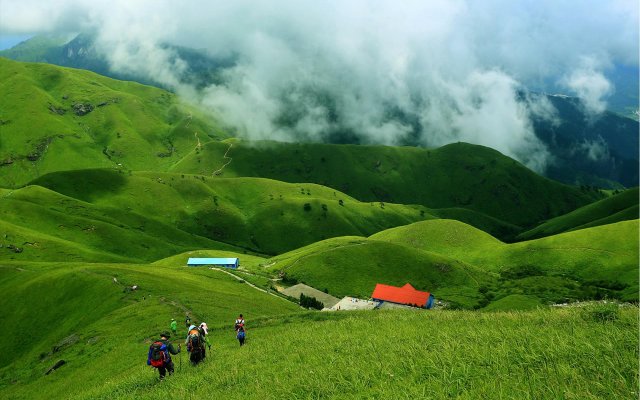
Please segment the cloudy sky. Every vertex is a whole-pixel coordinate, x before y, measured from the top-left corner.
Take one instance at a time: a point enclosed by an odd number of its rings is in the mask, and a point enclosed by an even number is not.
[[[534,117],[554,119],[554,109],[541,97],[521,98],[521,88],[549,88],[582,97],[585,113],[597,115],[605,109],[607,99],[617,88],[605,77],[616,65],[638,66],[638,2],[634,0],[469,1],[457,0],[401,1],[355,0],[185,1],[139,0],[86,1],[76,0],[0,0],[0,36],[6,39],[16,35],[90,31],[97,33],[97,50],[106,56],[113,70],[145,74],[206,107],[246,137],[283,140],[322,140],[334,134],[348,133],[367,143],[398,144],[410,137],[429,147],[456,141],[466,141],[490,146],[518,159],[534,169],[543,170],[549,154],[533,133],[530,120]],[[201,49],[216,58],[232,57],[237,61],[223,72],[224,81],[197,89],[182,83],[179,77],[188,67],[165,43]]]

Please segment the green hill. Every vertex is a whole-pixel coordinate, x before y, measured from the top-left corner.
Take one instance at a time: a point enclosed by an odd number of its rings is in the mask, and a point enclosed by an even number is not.
[[[300,310],[298,306],[283,299],[265,294],[225,274],[207,269],[189,268],[171,268],[154,265],[127,265],[55,263],[37,264],[22,263],[0,265],[0,289],[4,294],[0,300],[0,325],[16,329],[2,329],[0,340],[5,346],[3,357],[5,361],[0,369],[0,390],[5,398],[41,398],[66,398],[115,380],[123,380],[144,365],[149,341],[167,328],[172,317],[182,323],[185,313],[189,313],[195,321],[206,321],[213,330],[231,327],[238,312],[242,312],[254,321]],[[51,376],[44,376],[44,372],[60,359],[66,360],[66,364]],[[29,329],[28,341],[15,331],[21,329]],[[43,383],[47,388],[46,393],[38,391]],[[129,289],[137,284],[138,290]]]
[[[495,276],[447,256],[424,251],[407,246],[359,237],[344,237],[326,240],[270,259],[267,263],[271,271],[278,271],[285,276],[286,281],[301,282],[322,290],[327,290],[332,296],[341,297],[348,295],[363,298],[369,298],[377,283],[401,286],[409,282],[417,289],[432,292],[437,297],[467,308],[476,307],[483,296],[479,292],[480,287],[493,281]]]
[[[305,144],[265,142],[235,142],[231,144],[212,142],[205,145],[199,154],[191,153],[173,166],[172,171],[210,175],[215,172],[224,177],[257,176],[289,182],[311,182],[335,188],[361,201],[389,202],[405,204],[420,204],[433,209],[448,208],[463,208],[479,212],[498,220],[504,225],[523,227],[533,226],[544,220],[566,213],[602,197],[600,193],[591,191],[587,192],[540,177],[514,160],[486,147],[462,143],[447,145],[437,149],[405,147]]]
[[[400,286],[408,282],[418,289],[432,292],[436,298],[443,300],[454,307],[477,308],[488,306],[498,309],[523,308],[524,297],[532,300],[528,306],[604,298],[615,298],[625,301],[637,301],[639,291],[637,270],[638,248],[638,220],[591,228],[528,242],[505,244],[483,232],[460,222],[451,220],[429,220],[380,232],[368,238],[356,237],[334,238],[274,257],[263,264],[271,271],[279,273],[287,283],[302,282],[338,297],[349,295],[369,299],[376,282]],[[635,240],[620,240],[620,238],[635,238]]]
[[[416,204],[438,211],[440,216],[459,219],[509,241],[522,230],[585,205],[602,197],[598,191],[574,188],[540,177],[517,162],[492,149],[463,143],[451,144],[438,149],[406,147],[304,144],[266,142],[218,141],[228,136],[209,118],[192,106],[183,103],[173,94],[153,87],[111,79],[86,71],[33,63],[22,63],[0,58],[0,84],[4,95],[0,100],[0,187],[16,188],[51,172],[112,168],[124,171],[153,171],[216,177],[260,177],[292,183],[313,183],[333,188],[364,202]]]
[[[130,262],[147,262],[189,250],[200,248],[242,251],[238,248],[186,232],[152,218],[114,207],[96,205],[68,197],[38,186],[28,186],[17,190],[0,190],[0,226],[2,230],[0,238],[0,260],[41,261]]]
[[[225,136],[211,120],[203,118],[193,107],[182,103],[176,96],[163,90],[131,82],[118,81],[87,71],[58,67],[46,64],[22,63],[0,58],[0,85],[3,95],[0,99],[0,187],[18,187],[39,176],[52,171],[110,167],[135,170],[151,168],[155,170],[167,169],[180,157],[202,143]]]
[[[519,240],[528,240],[574,230],[613,223],[621,221],[637,219],[639,215],[638,213],[639,193],[638,188],[633,188],[612,196],[582,207],[564,215],[552,219],[528,231],[521,233],[518,237]]]
[[[142,172],[127,174],[114,170],[84,170],[48,174],[31,183],[100,207],[123,213],[132,213],[176,228],[182,231],[260,253],[279,254],[330,237],[348,235],[367,236],[385,229],[433,217],[425,207],[360,202],[333,189],[313,184],[293,184],[258,178],[239,178],[229,179],[181,174]],[[207,248],[201,243],[194,243],[193,248]]]
[[[638,68],[615,65],[606,78],[613,82],[616,90],[607,101],[612,110],[629,118],[606,111],[593,121],[585,117],[583,106],[579,99],[560,95],[548,95],[521,90],[518,99],[525,102],[535,99],[553,106],[555,117],[551,120],[543,116],[530,116],[534,133],[545,146],[553,160],[545,171],[545,176],[568,184],[615,188],[638,186],[638,126],[636,113],[638,106]],[[1,56],[23,61],[42,62],[88,70],[117,79],[130,80],[162,87],[155,76],[142,72],[112,70],[106,57],[98,50],[100,46],[94,33],[82,32],[74,38],[45,35],[34,36],[11,49],[0,51]],[[197,88],[228,84],[225,73],[237,65],[237,55],[216,56],[201,50],[164,43],[162,48],[179,60],[184,69],[181,73],[173,71],[178,82]],[[371,138],[340,123],[343,111],[330,100],[331,93],[320,93],[308,87],[303,96],[332,110],[334,130],[317,133],[321,140],[337,143],[368,143]],[[401,111],[396,110],[392,104],[385,117],[404,126],[412,126],[412,133],[403,139],[406,144],[418,145],[421,137],[430,136],[421,124]],[[281,116],[271,121],[278,128],[289,128],[305,117],[305,113],[293,103],[283,106]],[[589,144],[602,144],[608,151],[598,157],[589,157]],[[552,92],[558,89],[546,88],[545,92]]]
[[[637,308],[598,305],[569,309],[484,313],[453,311],[416,312],[402,310],[328,313],[304,312],[288,301],[261,293],[218,271],[141,265],[83,265],[55,264],[0,265],[0,290],[7,294],[0,299],[2,327],[36,325],[27,344],[14,330],[4,329],[0,334],[5,349],[3,366],[0,370],[0,390],[5,399],[66,398],[70,399],[233,398],[397,398],[398,392],[407,397],[443,399],[454,397],[483,398],[553,398],[561,396],[580,398],[634,398],[637,394]],[[146,351],[158,332],[167,329],[170,318],[183,319],[186,311],[209,324],[212,348],[204,362],[194,368],[187,363],[187,354],[175,356],[176,373],[159,383],[157,371],[145,365]],[[244,312],[249,329],[247,346],[239,348],[231,324],[238,312]],[[60,359],[66,363],[50,375],[43,373]],[[136,283],[138,290],[127,290]],[[41,296],[29,296],[36,290]]]
[[[505,244],[474,228],[456,221],[432,220],[417,223],[381,232],[369,238],[409,246],[450,257],[475,266],[484,270],[498,272],[502,281],[492,289],[500,295],[511,293],[535,294],[545,301],[559,301],[565,298],[591,298],[601,296],[614,296],[630,301],[638,300],[638,276],[637,272],[639,251],[638,220],[620,222],[566,233],[530,241],[511,244]]]

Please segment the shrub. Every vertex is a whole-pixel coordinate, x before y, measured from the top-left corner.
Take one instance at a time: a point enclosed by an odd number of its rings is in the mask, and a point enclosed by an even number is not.
[[[301,292],[299,302],[301,306],[306,308],[309,309],[311,308],[320,310],[324,308],[324,304],[316,299],[316,298],[311,296],[307,296],[302,293]]]
[[[305,203],[303,207],[304,211],[311,211],[311,204],[309,203]]]
[[[583,315],[584,319],[599,322],[609,322],[616,321],[619,317],[619,308],[617,303],[608,302],[610,303],[600,303],[590,306],[585,307],[585,310]]]

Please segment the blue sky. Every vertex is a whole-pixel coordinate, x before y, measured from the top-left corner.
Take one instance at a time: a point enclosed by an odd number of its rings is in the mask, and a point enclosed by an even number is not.
[[[32,36],[33,35],[21,34],[19,35],[0,35],[0,50],[4,50],[12,47],[21,42],[26,40]]]

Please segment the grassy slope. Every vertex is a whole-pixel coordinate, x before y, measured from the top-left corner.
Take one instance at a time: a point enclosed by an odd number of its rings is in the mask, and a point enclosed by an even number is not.
[[[408,282],[418,289],[432,292],[438,297],[466,307],[475,307],[482,296],[478,293],[479,287],[492,281],[494,276],[450,257],[420,250],[408,246],[357,237],[344,237],[326,240],[270,259],[267,264],[271,271],[284,271],[287,277],[307,284],[321,290],[327,289],[330,294],[337,297],[348,295],[369,299],[377,282],[401,286]]]
[[[181,156],[192,150],[197,144],[195,132],[202,143],[225,135],[210,121],[200,118],[192,107],[181,104],[175,95],[159,89],[130,82],[114,80],[86,71],[33,63],[22,63],[0,58],[0,89],[4,95],[0,99],[0,162],[5,163],[0,169],[0,186],[9,187],[19,186],[38,176],[51,171],[120,166],[126,169],[167,169]],[[90,113],[78,117],[72,108],[75,103],[91,104],[95,108]]]
[[[265,264],[271,272],[283,271],[289,279],[306,283],[321,290],[326,289],[334,296],[354,295],[368,299],[376,283],[399,285],[409,282],[419,289],[433,292],[436,297],[466,308],[483,306],[511,295],[529,295],[535,299],[532,304],[612,296],[629,301],[637,300],[638,288],[637,262],[638,258],[638,221],[629,221],[586,229],[522,243],[506,244],[475,228],[454,220],[429,220],[387,230],[368,237],[342,237],[319,242],[270,259]],[[521,298],[511,297],[513,308],[521,308]],[[508,307],[508,298],[500,307]]]
[[[126,174],[111,170],[89,170],[54,173],[44,176],[32,182],[71,197],[81,199],[103,208],[108,207],[114,210],[126,210],[200,236],[268,254],[279,254],[330,237],[345,235],[370,235],[381,230],[430,218],[429,210],[421,206],[410,206],[391,204],[363,203],[332,189],[312,184],[292,184],[258,178],[216,179],[202,176],[179,174],[143,172]],[[310,209],[305,211],[305,204],[309,204]]]
[[[568,282],[560,282],[547,276],[568,277],[583,282],[605,282],[605,287],[622,283],[626,288],[622,294],[627,300],[637,299],[638,287],[638,220],[621,222],[570,232],[536,240],[511,244],[505,244],[474,228],[456,221],[434,220],[418,223],[385,231],[372,236],[371,239],[382,240],[414,247],[454,258],[486,270],[500,272],[506,275],[515,275],[519,278],[534,277],[553,281],[537,282],[542,286],[547,285],[549,291]]]
[[[637,359],[637,308],[622,310],[614,322],[600,322],[593,318],[593,309],[547,310],[523,312],[477,313],[454,311],[429,312],[393,311],[331,313],[309,313],[258,320],[247,319],[250,327],[248,345],[240,349],[229,328],[211,330],[215,349],[197,369],[186,364],[164,382],[157,382],[157,372],[143,365],[147,345],[135,330],[149,327],[124,315],[154,310],[168,317],[170,309],[137,302],[138,306],[114,315],[114,321],[106,324],[95,323],[90,329],[100,329],[118,323],[132,321],[128,334],[120,333],[123,345],[105,338],[97,346],[75,345],[86,349],[85,356],[89,356],[108,340],[114,347],[100,367],[79,368],[72,363],[80,360],[76,358],[53,375],[14,385],[5,392],[8,398],[43,398],[63,394],[68,398],[86,399],[219,398],[239,399],[268,398],[422,398],[445,399],[449,398],[568,399],[638,398]],[[48,388],[46,394],[39,389],[44,385]],[[72,347],[67,353],[79,352]]]
[[[0,239],[0,259],[12,259],[26,261],[82,261],[95,262],[151,261],[191,249],[204,248],[242,251],[231,246],[185,232],[150,218],[126,210],[105,206],[96,205],[71,198],[38,186],[29,186],[18,190],[0,190],[0,225],[4,228],[3,235]],[[12,252],[9,245],[23,249],[21,253]]]
[[[0,389],[3,398],[26,397],[68,398],[71,393],[76,393],[111,382],[123,380],[142,369],[150,340],[163,330],[167,330],[171,317],[182,321],[186,311],[197,321],[205,320],[212,329],[229,328],[238,312],[244,312],[249,320],[299,311],[296,305],[279,298],[262,293],[222,273],[205,269],[179,268],[144,265],[72,264],[68,263],[0,265],[0,289],[4,294],[0,300],[0,325],[4,327],[26,328],[31,325],[29,344],[25,346],[22,335],[16,335],[16,329],[3,329],[0,333],[0,341],[5,345],[3,366],[0,370]],[[51,376],[43,376],[44,372],[60,358],[68,363]],[[65,337],[69,343],[71,335],[78,335],[75,343],[64,345]],[[135,284],[140,288],[136,291],[126,291],[125,288]],[[46,394],[39,391],[43,384],[48,388]],[[61,346],[60,350],[52,354],[53,346]]]
[[[479,230],[456,221],[446,220],[432,220],[396,228],[373,235],[372,239],[383,240],[412,246],[420,249],[451,256],[487,269],[497,271],[512,265],[534,264],[557,273],[574,272],[587,276],[605,273],[599,268],[607,268],[607,274],[617,275],[637,264],[638,248],[638,220],[626,221],[552,236],[535,240],[511,244],[505,244]],[[634,274],[624,274],[621,279],[632,279]],[[621,238],[634,238],[637,240],[621,240]]]
[[[562,216],[557,217],[546,222],[529,231],[521,233],[518,237],[519,240],[528,240],[574,230],[613,223],[620,221],[638,219],[638,205],[639,193],[638,188],[634,188],[582,207]]]
[[[14,60],[29,61],[37,60],[46,61],[47,54],[52,48],[56,48],[69,42],[73,37],[73,35],[36,35],[24,41],[9,49],[1,50],[0,53],[0,57],[6,57]]]
[[[227,151],[231,161],[223,170],[221,176],[229,177],[244,176],[259,176],[289,182],[312,182],[336,188],[362,201],[381,201],[408,204],[420,204],[432,208],[467,208],[516,226],[532,226],[543,220],[565,213],[601,197],[596,192],[585,192],[538,176],[520,164],[494,150],[481,146],[460,143],[448,145],[434,150],[408,147],[367,146],[312,144],[290,144],[270,142],[234,142],[230,150],[227,143],[211,142],[199,154],[191,153],[175,165],[173,171],[210,174],[229,160],[222,157]]]

